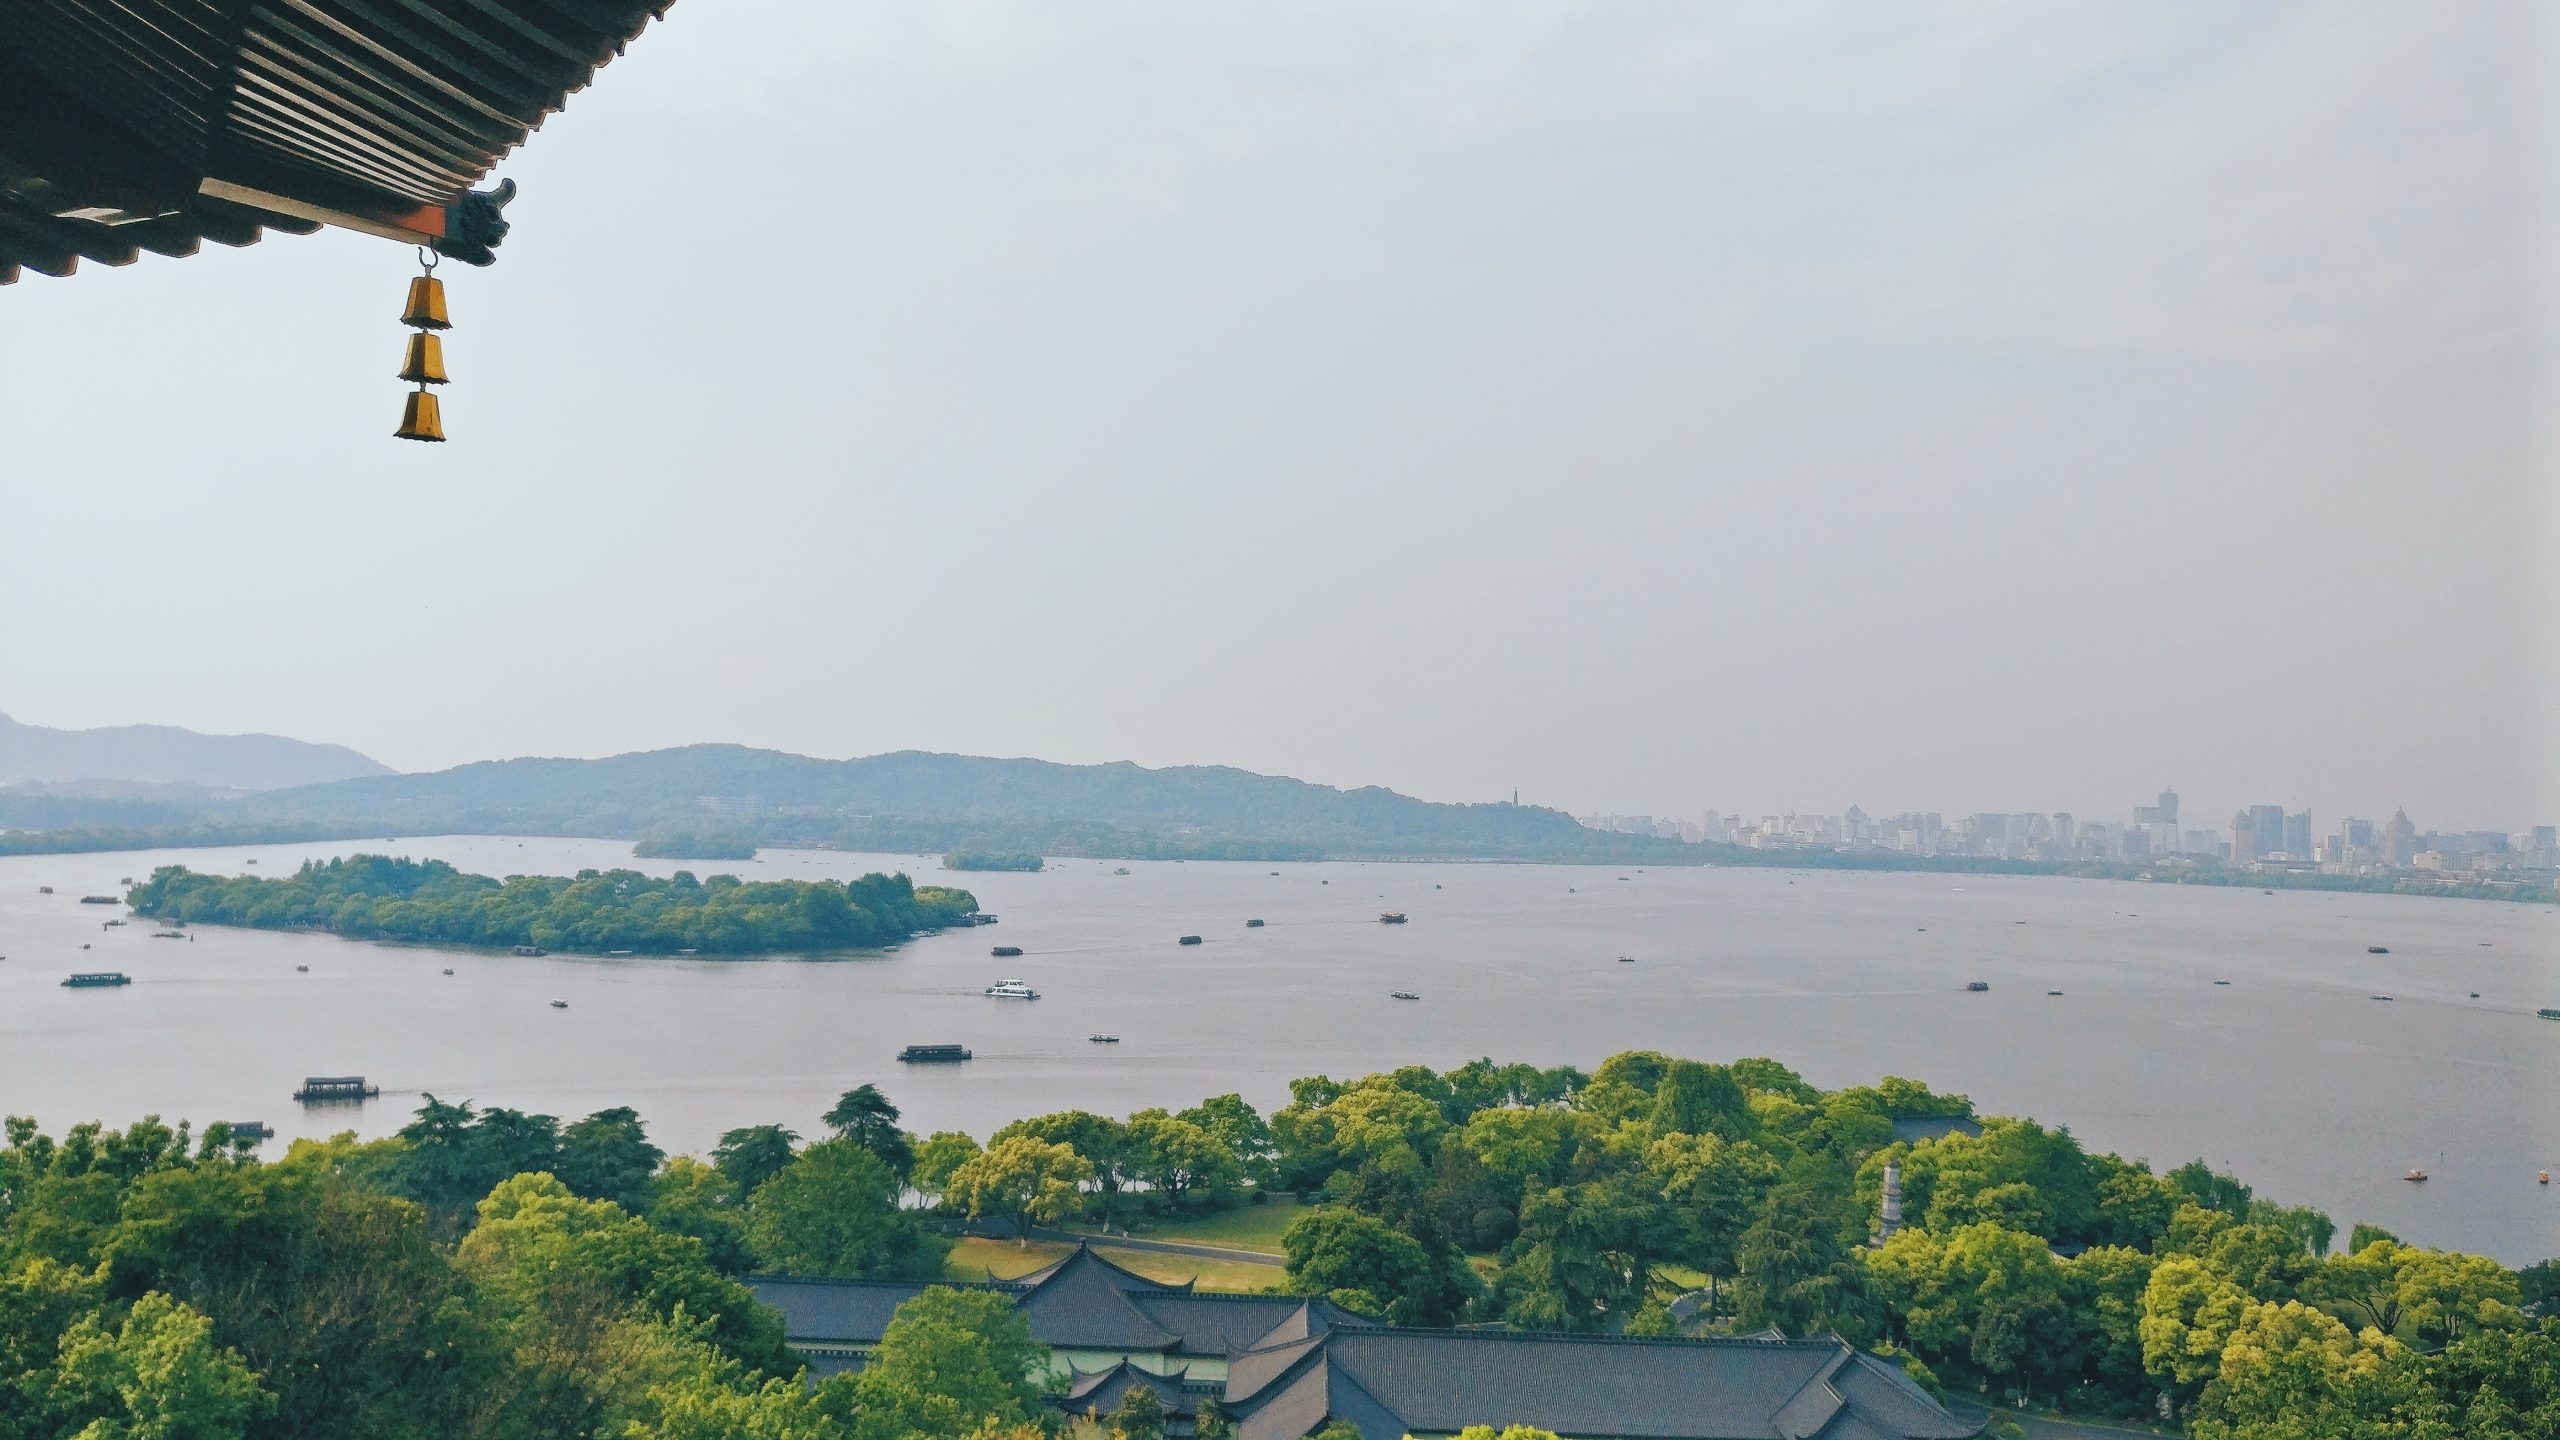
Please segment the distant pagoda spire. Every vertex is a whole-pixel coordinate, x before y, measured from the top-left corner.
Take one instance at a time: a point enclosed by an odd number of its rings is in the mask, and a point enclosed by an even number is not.
[[[1899,1161],[1888,1161],[1883,1170],[1879,1228],[1870,1243],[1880,1246],[1898,1232],[1903,1223]]]

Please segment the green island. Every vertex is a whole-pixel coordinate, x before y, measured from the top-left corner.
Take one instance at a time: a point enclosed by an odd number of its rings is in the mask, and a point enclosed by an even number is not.
[[[657,832],[636,842],[632,852],[635,858],[750,860],[756,857],[757,847],[752,842],[735,836],[697,834],[690,831]]]
[[[977,910],[968,891],[912,884],[906,875],[870,874],[848,882],[790,880],[747,882],[730,875],[653,877],[629,870],[583,870],[573,877],[471,875],[445,863],[361,854],[305,864],[289,878],[215,876],[164,865],[127,894],[132,909],[157,920],[260,928],[322,930],[350,938],[459,946],[722,955],[871,948],[895,943],[919,931],[940,930]]]
[[[0,1155],[0,1435],[39,1437],[733,1440],[1055,1440],[1067,1434],[1067,1349],[994,1273],[1031,1282],[1075,1265],[1083,1286],[1181,1285],[1317,1299],[1381,1337],[1451,1325],[1723,1343],[1768,1330],[1862,1348],[1995,1437],[2029,1416],[2107,1417],[2201,1440],[2551,1440],[2560,1423],[2560,1269],[2429,1249],[2267,1198],[2198,1161],[2159,1173],[2030,1120],[1975,1116],[1968,1101],[1901,1078],[1824,1092],[1770,1059],[1718,1064],[1629,1051],[1585,1071],[1490,1062],[1294,1082],[1290,1102],[1266,1116],[1234,1094],[1116,1118],[1075,1110],[1025,1118],[987,1135],[908,1132],[889,1098],[863,1084],[824,1113],[731,1128],[706,1157],[667,1156],[628,1107],[575,1120],[428,1097],[396,1137],[297,1142],[273,1162],[227,1125],[83,1124],[56,1138],[13,1116]],[[1237,1439],[1215,1394],[1132,1387],[1075,1431],[1096,1440]],[[843,1323],[808,1298],[855,1279],[884,1301],[854,1368],[803,1369],[812,1330]],[[1088,1254],[1057,1242],[1062,1225],[1138,1236]],[[1350,1440],[1362,1433],[1322,1415],[1287,1433]],[[1142,1247],[1187,1237],[1223,1247],[1201,1258]]]
[[[1013,872],[1035,873],[1045,869],[1045,859],[1037,852],[960,850],[943,855],[942,860],[944,868],[956,871]]]

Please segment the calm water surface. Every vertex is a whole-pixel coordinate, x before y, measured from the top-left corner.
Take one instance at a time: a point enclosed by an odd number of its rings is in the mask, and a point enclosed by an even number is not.
[[[2519,1264],[2560,1251],[2560,1192],[2533,1177],[2560,1164],[2560,1026],[2534,1013],[2560,1003],[2560,910],[2495,903],[2011,877],[1513,866],[1169,863],[1069,861],[1039,875],[936,876],[933,859],[784,851],[747,865],[635,861],[614,841],[444,838],[0,860],[0,1109],[62,1125],[140,1115],[270,1121],[283,1136],[396,1130],[422,1093],[561,1114],[632,1104],[669,1149],[703,1151],[725,1127],[776,1120],[809,1134],[835,1094],[866,1079],[883,1085],[915,1128],[987,1132],[1012,1117],[1071,1106],[1116,1113],[1233,1090],[1269,1109],[1295,1076],[1494,1058],[1582,1065],[1635,1046],[1712,1059],[1768,1054],[1828,1087],[1905,1074],[2164,1166],[2200,1155],[2274,1197]],[[584,866],[838,878],[883,868],[964,884],[1004,921],[866,956],[722,961],[498,956],[204,927],[189,941],[156,940],[116,908],[76,903],[168,862],[226,873],[286,874],[302,859],[364,850],[441,858],[478,873],[570,873]],[[384,1093],[363,1107],[299,1109],[287,1096],[305,1074],[365,1073]],[[907,1067],[890,1058],[906,1043],[946,1041],[974,1048],[969,1065]],[[61,988],[72,969],[123,969],[136,983],[114,991]],[[985,999],[981,987],[1018,974],[1044,993],[1037,1003]],[[1021,959],[990,959],[992,943],[1023,946]]]

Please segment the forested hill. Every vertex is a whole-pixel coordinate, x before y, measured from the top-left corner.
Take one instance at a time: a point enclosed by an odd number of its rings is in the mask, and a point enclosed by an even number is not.
[[[270,735],[210,735],[164,725],[129,725],[87,729],[60,729],[24,724],[0,713],[0,783],[90,781],[143,782],[242,790],[262,790],[391,773],[387,767],[351,749]]]
[[[1085,766],[914,752],[832,761],[726,745],[703,745],[590,760],[526,759],[479,763],[431,774],[378,776],[248,797],[224,809],[224,820],[265,830],[292,823],[396,833],[469,832],[639,835],[678,827],[774,845],[809,844],[934,852],[968,848],[1104,855],[1260,858],[1372,857],[1675,859],[1688,846],[1589,831],[1558,810],[1498,803],[1458,805],[1427,802],[1376,787],[1345,790],[1225,767],[1146,768],[1128,762]]]

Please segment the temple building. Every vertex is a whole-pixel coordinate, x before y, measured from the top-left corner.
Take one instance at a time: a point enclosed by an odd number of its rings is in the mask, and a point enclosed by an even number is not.
[[[1164,1403],[1174,1435],[1189,1435],[1202,1402],[1214,1400],[1243,1440],[1298,1440],[1334,1421],[1347,1422],[1369,1440],[1451,1435],[1471,1424],[1527,1424],[1583,1440],[1953,1440],[1979,1431],[1950,1413],[1895,1366],[1839,1340],[1754,1337],[1685,1340],[1390,1328],[1319,1298],[1202,1293],[1135,1274],[1081,1246],[1069,1256],[1020,1280],[975,1286],[1012,1296],[1054,1360],[1052,1403],[1070,1416],[1110,1412],[1133,1387],[1148,1387]],[[748,1282],[761,1300],[781,1313],[789,1342],[820,1376],[858,1370],[877,1346],[897,1305],[928,1287],[910,1283],[759,1277]]]

